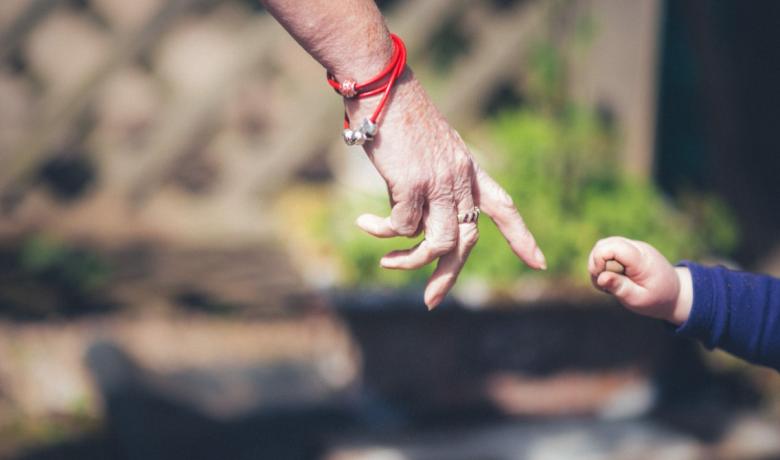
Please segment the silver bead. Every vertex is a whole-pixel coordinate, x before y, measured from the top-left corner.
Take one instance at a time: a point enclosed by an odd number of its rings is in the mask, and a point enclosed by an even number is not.
[[[353,145],[363,145],[367,139],[365,135],[362,131],[353,131],[353,138],[354,140]]]
[[[377,131],[377,124],[372,122],[368,118],[364,118],[359,130],[363,134],[367,141],[372,141]]]
[[[354,145],[356,141],[356,132],[351,129],[348,128],[343,130],[342,135],[344,140],[347,145]]]

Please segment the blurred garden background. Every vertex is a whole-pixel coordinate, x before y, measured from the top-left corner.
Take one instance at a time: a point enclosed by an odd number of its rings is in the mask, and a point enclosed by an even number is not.
[[[411,67],[486,170],[507,189],[547,256],[549,270],[540,274],[523,267],[487,218],[480,221],[480,240],[450,298],[433,313],[424,308],[421,288],[430,271],[387,272],[377,263],[384,252],[414,244],[407,240],[378,241],[360,232],[353,221],[362,212],[388,213],[386,187],[359,148],[346,148],[340,138],[341,102],[325,83],[324,72],[254,0],[3,0],[0,4],[0,459],[169,459],[230,458],[359,460],[596,459],[780,459],[780,377],[774,372],[675,338],[663,324],[633,316],[590,287],[585,258],[597,239],[616,234],[651,242],[671,260],[691,259],[780,275],[780,158],[776,134],[780,118],[778,36],[780,4],[772,1],[639,0],[387,0],[379,2],[391,30],[406,40]]]

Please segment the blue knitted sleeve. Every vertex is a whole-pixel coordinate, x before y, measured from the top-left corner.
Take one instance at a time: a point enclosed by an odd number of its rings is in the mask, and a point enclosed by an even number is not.
[[[768,366],[780,371],[780,280],[769,276],[729,270],[723,267],[706,267],[687,261],[679,264],[689,268],[693,283],[693,306],[688,320],[675,330],[677,335],[698,339],[708,348],[720,348],[751,362]]]

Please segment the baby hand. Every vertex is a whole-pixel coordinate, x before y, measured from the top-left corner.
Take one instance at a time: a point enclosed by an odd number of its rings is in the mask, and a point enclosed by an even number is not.
[[[692,283],[689,269],[682,267],[675,268],[653,247],[646,243],[616,236],[600,240],[594,247],[589,258],[588,267],[594,286],[615,296],[621,304],[630,310],[643,315],[664,320],[679,325],[686,321],[690,312],[692,301]],[[622,274],[607,270],[607,261],[617,261],[625,268]]]

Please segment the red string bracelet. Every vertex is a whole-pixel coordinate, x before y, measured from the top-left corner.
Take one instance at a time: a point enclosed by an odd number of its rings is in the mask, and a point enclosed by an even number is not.
[[[339,82],[331,72],[327,72],[327,82],[334,90],[345,98],[364,98],[383,93],[381,100],[370,118],[364,119],[360,127],[356,130],[351,128],[349,118],[345,107],[343,138],[348,145],[361,145],[368,141],[372,141],[378,130],[378,119],[387,102],[390,93],[398,77],[403,73],[406,63],[406,49],[402,40],[394,34],[390,34],[394,48],[389,64],[378,74],[372,78],[362,83],[358,83],[354,80],[348,79]]]

